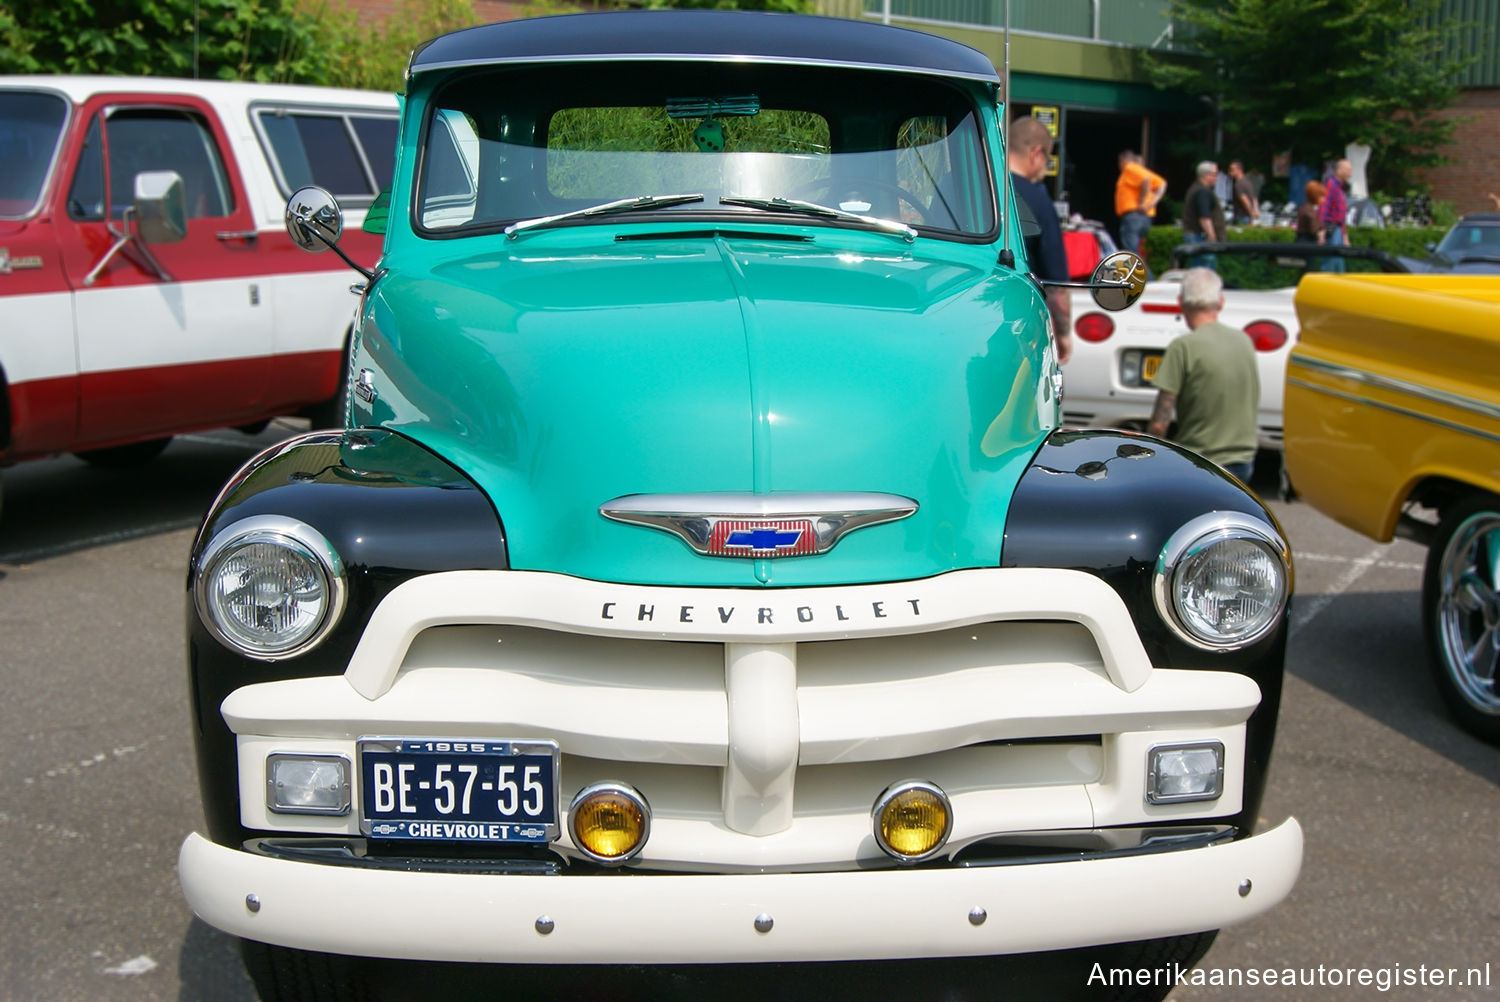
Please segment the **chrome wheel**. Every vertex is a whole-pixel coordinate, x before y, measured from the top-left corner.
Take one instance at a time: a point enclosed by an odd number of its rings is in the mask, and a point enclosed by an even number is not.
[[[1500,694],[1496,687],[1497,664],[1500,660],[1500,594],[1496,594],[1500,576],[1500,514],[1488,511],[1475,513],[1459,524],[1442,552],[1439,574],[1439,591],[1437,614],[1438,640],[1444,664],[1459,695],[1474,708],[1491,715],[1500,715]]]
[[[1467,730],[1484,740],[1500,745],[1500,497],[1477,492],[1447,509],[1430,545],[1423,581],[1423,607],[1424,629],[1434,681],[1453,714]]]

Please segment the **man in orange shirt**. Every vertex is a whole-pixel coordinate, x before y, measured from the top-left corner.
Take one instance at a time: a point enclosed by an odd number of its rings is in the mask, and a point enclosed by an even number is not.
[[[1117,181],[1115,197],[1115,209],[1119,219],[1120,248],[1140,253],[1143,241],[1152,223],[1156,207],[1166,190],[1166,180],[1144,166],[1140,155],[1129,149],[1119,153],[1118,162],[1121,173]]]

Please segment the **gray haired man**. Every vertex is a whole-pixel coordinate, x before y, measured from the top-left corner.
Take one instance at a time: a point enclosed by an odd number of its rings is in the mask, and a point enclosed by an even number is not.
[[[1171,341],[1153,380],[1159,391],[1147,432],[1165,438],[1175,413],[1177,423],[1172,440],[1194,451],[1247,483],[1250,479],[1258,442],[1259,370],[1253,344],[1244,331],[1218,321],[1224,303],[1221,278],[1211,269],[1195,266],[1183,275],[1179,302],[1189,332]]]

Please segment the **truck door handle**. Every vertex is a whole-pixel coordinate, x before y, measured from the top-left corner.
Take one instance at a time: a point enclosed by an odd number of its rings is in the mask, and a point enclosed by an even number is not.
[[[246,231],[222,231],[215,234],[216,238],[222,241],[240,240],[247,241],[254,241],[258,236],[258,231],[254,230],[248,230]]]

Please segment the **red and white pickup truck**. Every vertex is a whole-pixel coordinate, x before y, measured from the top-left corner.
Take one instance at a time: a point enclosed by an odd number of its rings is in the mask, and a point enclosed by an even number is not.
[[[294,247],[282,223],[288,194],[307,183],[331,188],[352,211],[342,249],[367,266],[379,255],[380,237],[358,231],[365,210],[393,175],[398,104],[391,94],[308,87],[145,78],[0,76],[0,465],[67,451],[107,464],[154,456],[174,434],[218,426],[255,426],[275,416],[302,412],[321,422],[340,418],[343,362],[354,306],[348,270],[334,255],[308,256]]]

